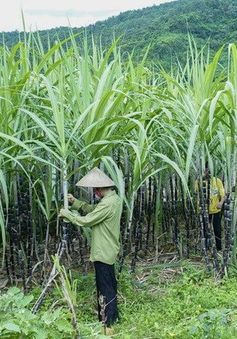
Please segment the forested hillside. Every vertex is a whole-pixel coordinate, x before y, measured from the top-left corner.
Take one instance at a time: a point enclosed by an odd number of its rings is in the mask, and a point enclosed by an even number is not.
[[[148,60],[157,61],[161,62],[165,65],[169,65],[171,60],[174,62],[177,57],[182,61],[186,58],[186,53],[188,42],[188,37],[187,32],[191,33],[194,37],[198,45],[204,45],[209,39],[211,50],[215,51],[225,43],[236,42],[237,38],[237,0],[178,0],[172,2],[137,10],[128,11],[116,16],[87,27],[87,31],[88,35],[93,34],[95,41],[99,41],[100,37],[104,47],[110,46],[113,36],[121,37],[120,43],[124,57],[133,51],[135,59],[141,59],[146,51],[148,45],[150,45]],[[57,39],[63,39],[69,35],[69,31],[68,27],[61,27],[39,32],[44,45],[47,49],[49,39],[52,43]],[[18,41],[19,37],[23,38],[23,34],[16,31],[6,33],[1,36],[0,42],[3,43],[3,36],[5,42],[8,46],[12,46]],[[73,28],[73,33],[83,32],[84,28]],[[79,40],[81,35],[76,38]]]

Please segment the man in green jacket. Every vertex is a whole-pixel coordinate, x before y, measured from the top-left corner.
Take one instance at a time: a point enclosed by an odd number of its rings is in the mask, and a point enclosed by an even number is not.
[[[100,170],[98,168],[94,168],[75,185],[82,187],[92,187],[96,196],[102,200],[96,205],[91,205],[85,202],[75,199],[70,193],[68,197],[72,210],[82,210],[86,215],[82,216],[78,213],[65,209],[60,209],[60,217],[65,218],[77,226],[88,227],[92,227],[92,233],[90,259],[94,264],[95,269],[98,305],[98,311],[99,321],[103,320],[103,313],[106,326],[109,327],[118,319],[117,300],[117,281],[116,281],[114,265],[119,252],[120,244],[119,240],[120,236],[120,221],[122,209],[122,202],[120,198],[113,189],[115,185],[113,181]],[[101,309],[101,300],[103,300],[103,305]]]

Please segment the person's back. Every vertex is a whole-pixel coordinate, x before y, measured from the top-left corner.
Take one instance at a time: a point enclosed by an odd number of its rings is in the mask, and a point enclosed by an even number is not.
[[[121,198],[117,195],[115,191],[110,191],[105,195],[99,203],[94,211],[99,208],[103,208],[106,214],[106,218],[92,228],[91,251],[90,260],[94,262],[95,261],[100,261],[111,265],[115,262],[120,248],[120,223],[122,208],[122,203]]]

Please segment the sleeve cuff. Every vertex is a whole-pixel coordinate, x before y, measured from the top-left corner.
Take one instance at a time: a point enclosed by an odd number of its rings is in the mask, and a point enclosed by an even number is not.
[[[75,199],[75,200],[71,206],[72,211],[73,210],[77,210],[80,209],[83,203],[77,199]]]
[[[65,214],[65,218],[69,220],[69,221],[75,225],[79,226],[83,226],[78,222],[78,217],[80,217],[80,214],[79,213],[74,211],[75,212],[67,211]]]
[[[73,218],[73,213],[69,211],[65,212],[64,213],[64,217],[70,221],[71,221],[72,216]]]

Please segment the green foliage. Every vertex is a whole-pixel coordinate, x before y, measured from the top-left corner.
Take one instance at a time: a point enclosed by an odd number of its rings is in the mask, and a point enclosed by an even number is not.
[[[24,295],[21,290],[15,287],[11,287],[5,294],[0,295],[0,334],[1,338],[42,338],[40,339],[49,338],[70,338],[70,334],[72,333],[72,327],[70,321],[68,320],[68,316],[62,308],[57,308],[54,312],[50,309],[40,314],[32,314],[29,308],[34,296],[32,295]]]

